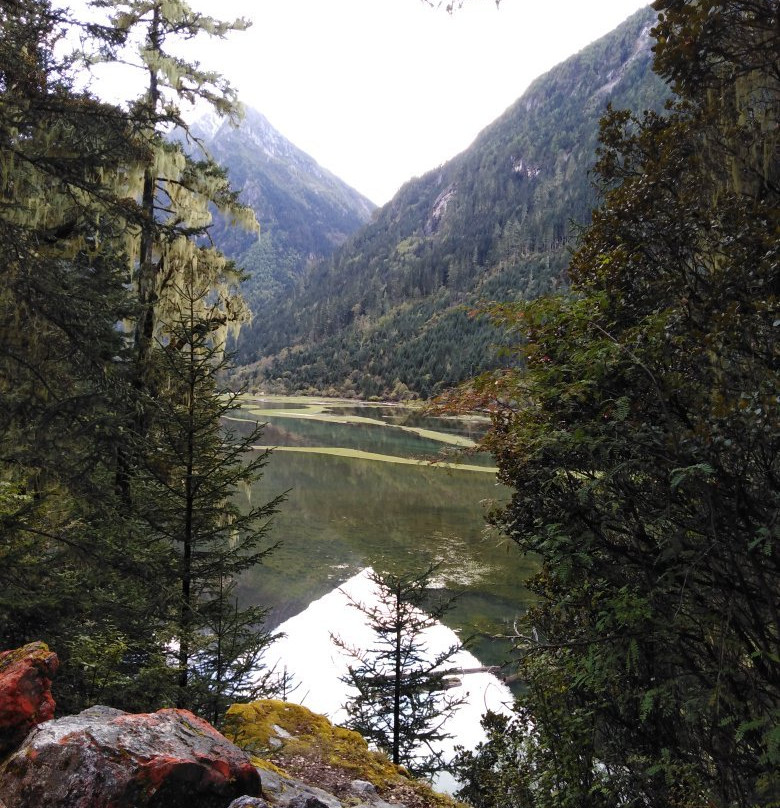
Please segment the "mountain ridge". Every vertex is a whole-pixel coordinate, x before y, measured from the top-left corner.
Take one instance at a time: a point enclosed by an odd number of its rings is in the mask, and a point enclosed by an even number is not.
[[[207,114],[194,122],[190,128],[191,134],[216,161],[226,168],[233,187],[240,189],[240,200],[253,209],[261,227],[259,236],[239,230],[217,215],[211,234],[216,245],[249,274],[242,290],[253,310],[260,311],[274,295],[285,296],[310,263],[327,258],[353,233],[369,221],[377,206],[288,140],[257,110],[247,107],[238,127],[226,119]]]
[[[480,133],[468,149],[424,175],[408,182],[327,260],[312,265],[283,301],[242,339],[239,348],[243,379],[255,387],[278,392],[314,392],[365,397],[427,397],[501,361],[490,350],[497,335],[484,323],[467,316],[467,310],[479,306],[481,300],[527,300],[565,284],[565,270],[578,225],[586,225],[597,199],[587,174],[595,159],[599,120],[609,104],[638,110],[661,107],[669,91],[651,70],[650,30],[656,14],[648,7],[628,18],[622,25],[535,80],[513,105]]]

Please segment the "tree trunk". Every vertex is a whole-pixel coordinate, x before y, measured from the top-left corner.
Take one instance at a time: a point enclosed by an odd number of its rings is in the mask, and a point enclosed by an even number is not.
[[[402,618],[401,587],[399,583],[395,593],[396,604],[395,629],[395,670],[393,712],[393,735],[392,760],[395,765],[400,764],[400,711],[402,664],[401,654],[402,650]]]

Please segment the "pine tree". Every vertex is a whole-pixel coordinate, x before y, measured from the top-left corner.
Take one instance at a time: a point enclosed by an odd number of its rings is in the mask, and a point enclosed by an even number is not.
[[[257,453],[247,461],[254,445],[260,442],[260,427],[240,438],[227,427],[225,418],[240,406],[238,395],[220,387],[228,360],[203,315],[212,291],[191,275],[177,294],[181,307],[175,321],[162,324],[169,339],[154,352],[157,375],[166,388],[155,400],[148,441],[156,450],[144,455],[132,495],[153,535],[174,547],[177,555],[175,606],[171,631],[177,647],[178,705],[206,713],[217,722],[230,699],[253,695],[252,676],[260,677],[259,655],[272,638],[262,629],[263,610],[238,608],[234,589],[240,573],[261,561],[271,548],[263,546],[269,520],[282,498],[243,510],[236,501],[236,493],[257,483],[269,452]]]
[[[362,734],[367,740],[388,753],[393,763],[404,765],[415,775],[430,776],[444,766],[437,744],[449,737],[444,728],[445,722],[464,700],[447,695],[447,666],[460,648],[458,643],[435,653],[429,650],[424,632],[434,626],[452,606],[452,600],[437,600],[431,596],[431,579],[437,567],[431,566],[422,573],[410,575],[371,573],[368,578],[378,587],[379,599],[377,603],[351,603],[365,615],[376,644],[367,649],[355,648],[336,636],[333,640],[357,661],[342,680],[358,692],[347,704],[348,726]]]
[[[202,35],[223,36],[229,31],[246,27],[246,22],[222,23],[193,11],[187,3],[98,0],[92,6],[109,10],[109,59],[127,56],[127,46],[140,32],[144,39],[135,62],[145,77],[146,89],[129,111],[149,158],[134,167],[132,191],[140,201],[140,219],[131,234],[129,251],[138,309],[132,332],[134,381],[146,402],[133,426],[137,442],[132,456],[126,457],[128,499],[152,528],[152,534],[170,542],[178,555],[174,586],[176,592],[172,631],[178,646],[178,704],[208,713],[216,722],[230,697],[256,693],[251,683],[252,665],[270,639],[262,628],[262,610],[241,610],[235,602],[234,589],[238,575],[266,554],[259,546],[266,527],[256,527],[274,512],[278,499],[242,514],[233,502],[237,486],[248,486],[257,480],[266,456],[244,463],[253,443],[260,442],[257,432],[238,442],[225,428],[223,418],[237,406],[235,396],[220,388],[218,380],[228,367],[224,354],[226,341],[248,318],[248,310],[237,288],[243,274],[208,242],[212,205],[234,222],[256,230],[254,215],[237,201],[224,172],[206,154],[195,160],[199,146],[190,136],[179,106],[205,100],[220,114],[236,119],[240,111],[232,89],[220,77],[174,55],[175,43]],[[272,686],[267,677],[262,679],[264,689]]]
[[[93,0],[92,7],[109,11],[101,58],[132,64],[145,76],[145,91],[131,106],[130,114],[137,126],[137,136],[148,152],[148,160],[136,166],[131,178],[131,193],[140,197],[140,220],[133,234],[129,249],[138,303],[138,315],[133,332],[136,368],[141,386],[145,385],[155,341],[161,336],[161,324],[174,318],[185,273],[196,273],[197,283],[209,286],[214,296],[198,315],[209,315],[208,327],[224,333],[231,328],[235,329],[248,319],[248,311],[237,289],[241,276],[231,262],[208,244],[207,235],[212,218],[209,206],[214,205],[231,221],[256,230],[257,225],[252,211],[238,203],[224,172],[206,153],[196,160],[185,147],[197,154],[199,145],[189,135],[188,127],[181,113],[180,105],[206,101],[219,115],[237,120],[241,112],[233,89],[218,75],[175,55],[175,44],[204,35],[222,37],[230,31],[248,27],[243,19],[228,24],[198,13],[182,0]],[[135,37],[141,35],[144,41],[133,55]],[[172,138],[174,131],[182,137]]]
[[[114,492],[115,460],[135,398],[125,376],[127,353],[116,323],[133,312],[126,290],[126,261],[120,247],[122,226],[115,215],[125,209],[121,179],[124,166],[140,157],[128,135],[131,128],[126,113],[72,91],[68,60],[55,58],[55,48],[66,19],[46,2],[4,0],[0,35],[0,236],[3,246],[3,272],[0,276],[0,484],[8,494],[2,520],[0,637],[5,646],[43,638],[59,651],[65,674],[59,681],[58,701],[68,710],[96,697],[107,703],[121,696],[130,705],[150,705],[166,684],[155,676],[163,658],[150,616],[159,613],[155,587],[147,585],[166,558],[135,533]],[[94,673],[107,657],[98,650],[112,645],[128,650],[110,677]]]
[[[216,92],[220,81],[165,55],[165,37],[227,30],[177,3],[132,4],[118,28],[83,25],[41,0],[2,0],[3,25],[0,31],[0,229],[6,261],[0,283],[0,451],[0,531],[0,638],[5,645],[44,638],[57,650],[63,663],[57,700],[66,711],[98,701],[132,709],[150,709],[179,701],[217,718],[227,699],[253,694],[250,669],[268,638],[262,628],[262,609],[240,610],[235,603],[235,576],[265,553],[260,547],[265,521],[277,501],[243,514],[234,506],[235,487],[254,482],[265,457],[244,463],[250,443],[220,430],[220,419],[237,401],[218,387],[226,332],[247,317],[236,288],[240,273],[207,243],[210,201],[247,221],[221,170],[208,160],[194,161],[165,137],[180,118],[166,87],[186,100],[202,95],[227,113],[231,105]],[[141,55],[149,77],[149,92],[126,111],[73,92],[68,72],[71,60],[54,58],[60,31],[76,24],[97,37],[101,54],[115,56],[136,23],[148,26],[148,42]],[[170,638],[180,640],[178,660],[170,662]]]

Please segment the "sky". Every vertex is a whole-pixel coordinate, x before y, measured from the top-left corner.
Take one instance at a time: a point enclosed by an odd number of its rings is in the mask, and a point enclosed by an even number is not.
[[[195,9],[225,20],[243,16],[253,22],[249,31],[232,33],[226,40],[198,40],[192,51],[203,67],[217,70],[231,81],[243,103],[263,113],[278,131],[322,165],[377,204],[385,204],[404,182],[440,165],[466,148],[476,136],[520,96],[532,80],[612,29],[647,2],[636,0],[504,0],[497,9],[494,0],[469,0],[454,14],[415,0],[189,0]],[[69,4],[74,7],[85,0],[73,0]]]

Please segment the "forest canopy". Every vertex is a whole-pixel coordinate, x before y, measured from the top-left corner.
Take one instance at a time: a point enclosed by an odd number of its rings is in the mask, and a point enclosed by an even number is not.
[[[780,21],[775,1],[656,0],[655,68],[678,93],[662,114],[613,110],[603,119],[596,172],[604,198],[571,261],[569,290],[527,304],[494,306],[492,316],[514,335],[514,366],[482,377],[455,396],[457,407],[488,409],[494,424],[484,444],[497,457],[501,480],[513,489],[510,504],[491,519],[542,566],[529,584],[539,599],[516,636],[520,672],[527,685],[515,722],[489,717],[489,742],[459,760],[464,796],[478,806],[770,806],[780,800],[780,468],[778,464],[780,172]]]

